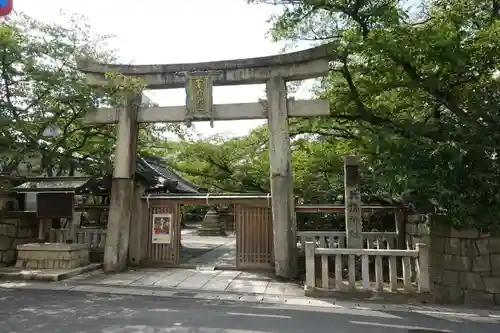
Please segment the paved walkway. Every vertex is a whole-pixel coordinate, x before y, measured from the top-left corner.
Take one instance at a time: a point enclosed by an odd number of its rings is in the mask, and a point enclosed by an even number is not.
[[[201,255],[196,257],[191,258],[188,262],[188,264],[193,264],[198,265],[220,267],[236,267],[236,240],[232,239],[234,240],[229,240],[225,243],[220,245]]]
[[[233,270],[229,271],[206,269],[180,269],[172,268],[170,269],[142,269],[110,275],[106,275],[102,271],[98,271],[74,277],[61,282],[68,284],[74,283],[99,286],[134,287],[153,289],[165,289],[192,290],[214,292],[225,292],[246,293],[268,295],[293,296],[303,296],[304,292],[302,287],[293,283],[276,281],[271,275],[238,271]]]
[[[180,252],[181,256],[180,260],[181,264],[187,264],[218,267],[236,267],[236,239],[234,235],[222,236],[197,236],[196,231],[192,232],[185,232],[182,236],[181,242],[182,246]]]

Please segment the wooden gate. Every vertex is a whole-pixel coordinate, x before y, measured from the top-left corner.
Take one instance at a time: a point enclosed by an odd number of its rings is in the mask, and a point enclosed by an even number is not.
[[[141,252],[141,259],[138,264],[152,266],[168,267],[180,265],[181,231],[181,204],[207,204],[207,194],[200,199],[194,195],[189,197],[161,195],[163,197],[143,197],[142,205],[141,231],[137,231],[137,236],[142,240],[139,245],[134,246],[141,248],[136,252]],[[215,198],[211,199],[211,204],[234,204],[234,214],[236,234],[236,269],[272,269],[274,265],[273,244],[273,230],[271,209],[268,204],[267,195],[259,198],[223,198],[219,199],[214,194]],[[170,244],[155,244],[152,240],[154,225],[153,218],[155,214],[172,214]]]
[[[273,231],[271,210],[269,207],[253,206],[242,204],[235,204],[236,244],[236,265],[238,269],[270,269],[274,266],[273,245]]]
[[[147,249],[146,262],[156,265],[167,266],[178,265],[180,257],[181,233],[181,207],[179,203],[163,199],[156,198],[150,200],[146,208],[148,211],[146,215],[147,217],[147,239],[146,243]],[[170,244],[157,244],[152,242],[153,228],[153,218],[154,214],[165,214],[163,213],[172,214]]]

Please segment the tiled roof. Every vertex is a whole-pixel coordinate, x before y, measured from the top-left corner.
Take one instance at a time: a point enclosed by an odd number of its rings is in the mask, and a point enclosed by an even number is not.
[[[167,166],[165,160],[159,157],[153,156],[138,156],[137,165],[137,172],[140,174],[145,173],[145,176],[150,175],[159,178],[159,177],[164,178],[165,181],[176,183],[177,192],[188,193],[195,193],[199,192],[199,187],[189,181],[185,179],[176,172],[171,168]]]
[[[180,193],[193,193],[204,192],[201,188],[184,178],[167,165],[166,161],[163,158],[155,156],[143,156],[137,155],[136,174],[136,179],[144,183],[145,186],[154,189],[160,189],[167,184],[166,188],[171,192]],[[92,180],[91,177],[31,177],[20,182],[21,184],[14,189],[20,192],[36,192],[41,190],[48,191],[54,191],[59,189],[74,190],[78,190],[90,184],[92,188],[98,186],[102,190],[111,186],[111,173],[106,176]]]

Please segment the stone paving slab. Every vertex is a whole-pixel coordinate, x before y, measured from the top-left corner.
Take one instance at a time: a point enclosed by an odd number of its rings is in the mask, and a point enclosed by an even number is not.
[[[203,287],[203,290],[214,291],[225,291],[228,287],[231,282],[241,274],[241,272],[239,271],[217,271],[220,273],[210,279]]]
[[[296,296],[300,296],[304,295],[304,291],[302,289],[298,289],[296,285],[292,283],[286,283],[271,281],[267,286],[266,291],[265,289],[265,294],[275,295]]]
[[[220,273],[217,271],[213,270],[211,271],[200,271],[187,278],[180,283],[175,287],[178,287],[184,289],[202,289],[204,285],[205,285],[215,276]]]
[[[147,274],[139,279],[129,284],[131,286],[150,286],[165,278],[170,275],[174,274],[177,271],[172,269],[173,270],[163,271],[156,271],[150,274]]]
[[[152,286],[155,287],[164,287],[162,288],[176,287],[184,281],[189,278],[196,274],[196,270],[190,269],[177,269],[174,273],[167,276],[154,283]]]
[[[255,281],[244,279],[240,279],[236,278],[230,283],[226,289],[230,291],[240,292],[253,293],[264,294],[270,281],[266,281],[256,280]]]
[[[164,269],[156,269],[144,270],[140,269],[111,275],[102,273],[92,273],[85,276],[79,276],[67,281],[73,283],[92,285],[99,285],[123,287],[139,287],[156,289],[159,288],[174,288],[182,290],[217,291],[222,291],[258,294],[281,295],[304,295],[304,291],[302,287],[296,284],[284,282],[276,281],[268,274],[251,273],[233,270],[228,271],[220,270],[184,269],[174,268]]]

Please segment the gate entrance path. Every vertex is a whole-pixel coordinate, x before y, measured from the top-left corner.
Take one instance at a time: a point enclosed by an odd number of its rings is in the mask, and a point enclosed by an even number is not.
[[[329,103],[325,100],[295,101],[287,98],[286,82],[309,79],[327,75],[329,71],[329,62],[334,59],[334,46],[329,44],[297,52],[266,57],[199,63],[140,65],[97,64],[81,59],[78,66],[97,86],[109,84],[109,73],[117,73],[143,80],[146,84],[146,89],[165,89],[186,87],[186,106],[140,108],[141,92],[133,91],[127,93],[122,104],[115,107],[95,110],[89,113],[85,121],[90,124],[118,124],[117,137],[107,236],[104,259],[104,270],[108,272],[120,271],[126,267],[129,250],[129,236],[137,237],[130,233],[131,221],[136,219],[131,209],[136,206],[137,190],[133,185],[138,129],[138,123],[207,121],[224,120],[267,119],[269,128],[269,150],[271,193],[270,197],[273,225],[273,259],[261,249],[243,241],[239,243],[249,254],[238,258],[238,263],[254,265],[274,260],[275,274],[280,277],[291,278],[297,275],[295,216],[291,160],[290,139],[288,121],[289,117],[317,117],[330,115]],[[213,85],[242,85],[246,84],[266,84],[267,99],[248,103],[214,105],[212,95]],[[148,246],[149,257],[174,262],[178,261],[178,247],[167,248],[163,246]],[[241,201],[238,216],[250,215],[245,202]],[[176,217],[179,212],[178,206],[171,205],[164,209],[171,210]],[[244,222],[240,227],[247,230]],[[268,214],[261,210],[258,214]]]
[[[221,270],[228,269],[236,269],[237,265],[236,244],[236,237],[234,232],[229,232],[223,236],[201,236],[194,230],[187,230],[183,229],[181,238],[180,267],[194,267],[202,269],[217,269]]]
[[[188,267],[197,266],[196,262],[186,265],[182,262],[181,245],[182,232],[181,223],[181,205],[234,205],[235,238],[234,253],[228,253],[234,256],[234,268],[244,270],[271,270],[274,266],[273,227],[270,194],[204,194],[172,194],[150,195],[142,197],[142,216],[132,224],[129,255],[131,261],[134,265],[147,266],[176,267]],[[156,243],[153,239],[155,224],[154,219],[163,217],[170,219],[168,243]],[[225,248],[220,249],[221,255],[225,255],[224,250],[232,251],[230,239]],[[209,265],[212,263],[198,262],[202,265]],[[220,268],[226,268],[223,264]]]

